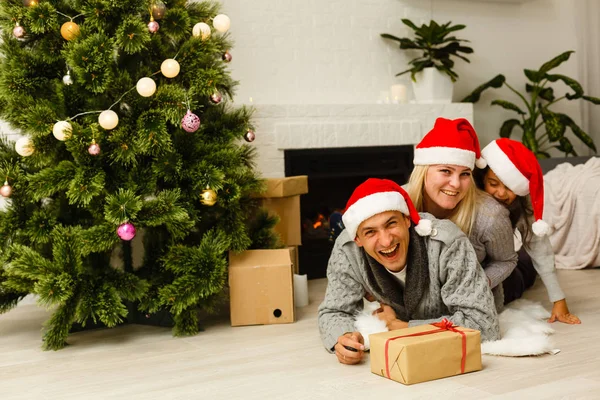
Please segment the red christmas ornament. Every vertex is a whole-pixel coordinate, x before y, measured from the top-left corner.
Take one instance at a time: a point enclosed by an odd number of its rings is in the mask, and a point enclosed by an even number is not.
[[[215,104],[219,104],[222,100],[222,97],[217,91],[210,96],[210,101]]]
[[[254,141],[256,136],[254,132],[250,129],[248,129],[244,136],[244,139],[248,142],[252,142]]]
[[[133,224],[132,224],[128,222],[127,223],[121,224],[117,229],[117,233],[119,237],[123,240],[128,241],[132,240],[135,236],[136,234],[136,230]]]
[[[151,20],[148,24],[148,29],[150,33],[156,33],[159,29],[160,28],[159,23],[153,20]]]
[[[228,63],[231,62],[232,58],[232,56],[227,50],[222,56],[222,60]]]
[[[193,113],[188,108],[188,110],[184,117],[182,118],[181,123],[181,127],[187,132],[192,133],[196,131],[200,126],[200,119],[197,115]]]

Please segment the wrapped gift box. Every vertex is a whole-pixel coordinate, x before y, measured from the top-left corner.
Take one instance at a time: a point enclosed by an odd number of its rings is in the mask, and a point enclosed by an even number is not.
[[[481,354],[480,331],[454,326],[448,321],[444,320],[440,323],[432,325],[425,325],[369,335],[371,372],[407,385],[457,375],[482,369]]]

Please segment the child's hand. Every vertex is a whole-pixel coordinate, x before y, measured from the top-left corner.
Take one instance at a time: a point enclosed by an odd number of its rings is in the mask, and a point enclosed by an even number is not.
[[[563,299],[555,302],[551,314],[551,316],[548,321],[550,323],[557,321],[569,324],[580,324],[581,322],[579,318],[573,314],[569,313],[568,307],[565,299]]]

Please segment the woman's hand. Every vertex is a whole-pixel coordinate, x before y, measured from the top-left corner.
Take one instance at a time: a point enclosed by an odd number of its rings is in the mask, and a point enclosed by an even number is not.
[[[579,318],[573,314],[570,313],[565,299],[561,299],[563,300],[556,301],[552,309],[551,316],[548,320],[549,324],[554,322],[557,321],[569,324],[580,324],[581,322]]]

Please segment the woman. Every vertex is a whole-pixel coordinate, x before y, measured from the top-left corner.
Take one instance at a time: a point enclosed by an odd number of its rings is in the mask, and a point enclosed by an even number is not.
[[[549,322],[558,321],[569,324],[580,324],[579,318],[569,312],[565,296],[560,287],[556,273],[552,246],[547,235],[549,228],[542,219],[544,195],[543,176],[540,166],[534,154],[521,143],[513,140],[503,138],[492,142],[481,151],[488,164],[488,168],[481,173],[482,179],[478,179],[478,184],[488,193],[509,210],[512,227],[519,231],[523,245],[519,255],[518,267],[505,282],[504,288],[506,293],[511,296],[505,300],[510,300],[521,297],[524,290],[533,284],[537,271],[546,287],[550,301],[554,303]]]
[[[483,266],[495,299],[496,307],[500,312],[504,303],[504,298],[501,282],[509,276],[516,266],[517,258],[513,243],[513,233],[508,210],[499,204],[490,196],[478,189],[474,182],[472,174],[475,164],[480,168],[485,167],[485,161],[481,159],[478,140],[474,129],[466,119],[450,120],[438,117],[433,128],[416,147],[414,159],[415,166],[407,185],[407,191],[418,211],[430,213],[439,219],[446,218],[454,222],[469,238],[476,252],[479,263]]]

